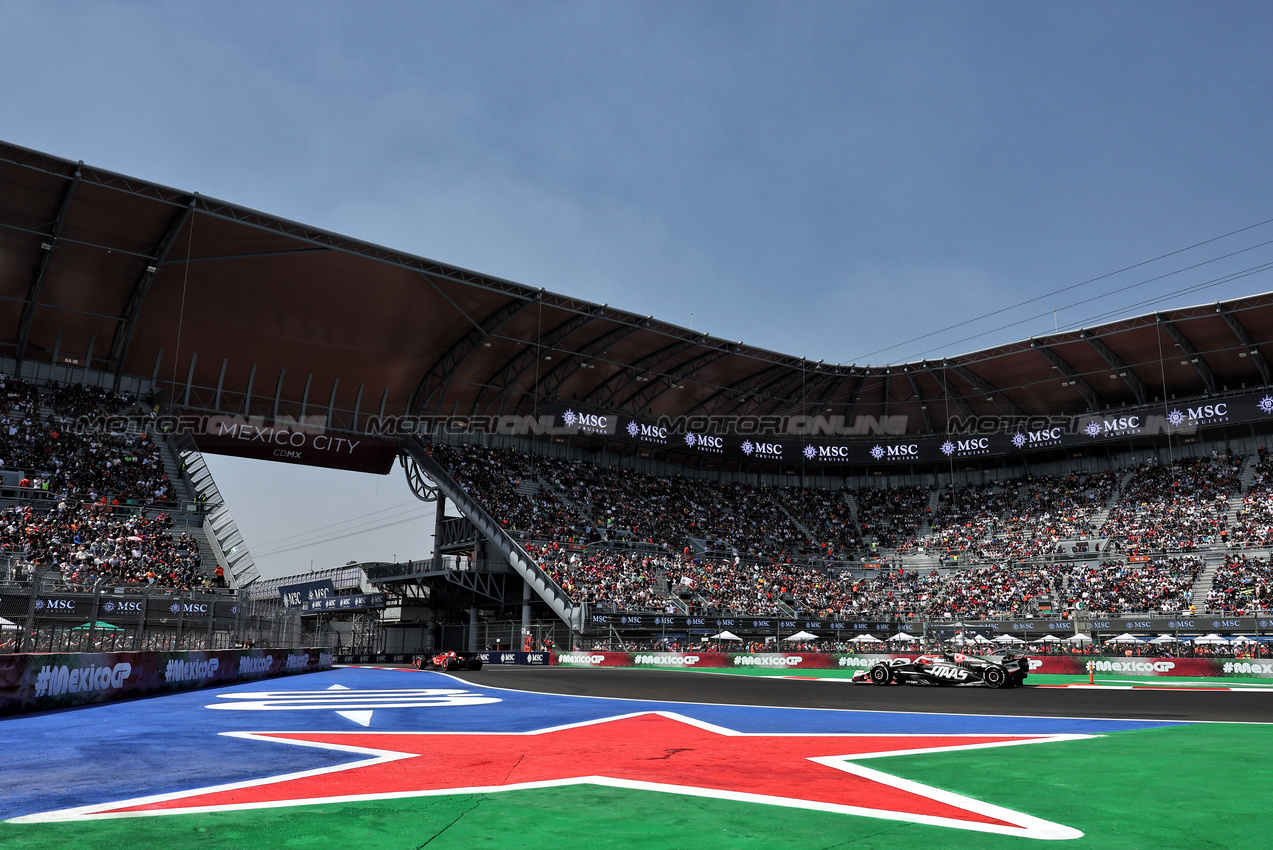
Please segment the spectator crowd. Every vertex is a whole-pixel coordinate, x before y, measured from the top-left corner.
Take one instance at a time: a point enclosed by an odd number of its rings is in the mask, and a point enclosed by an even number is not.
[[[1273,464],[1263,452],[1252,483],[1235,526],[1264,529],[1228,537],[1232,499],[1239,495],[1243,458],[1225,454],[1182,458],[1166,466],[1152,460],[1126,469],[1023,476],[980,484],[843,489],[765,486],[686,475],[660,476],[631,468],[475,446],[434,446],[432,452],[466,490],[537,558],[551,577],[576,600],[615,611],[748,614],[850,619],[978,619],[1026,616],[1045,610],[1167,614],[1191,610],[1204,561],[1195,553],[1273,535]],[[929,556],[928,567],[899,568],[909,556]],[[1236,605],[1213,592],[1206,605]],[[1098,560],[1068,557],[1086,552],[1101,553]]]

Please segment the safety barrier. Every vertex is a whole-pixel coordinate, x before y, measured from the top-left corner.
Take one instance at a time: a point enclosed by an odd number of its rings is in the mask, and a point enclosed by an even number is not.
[[[38,711],[281,676],[330,669],[334,660],[330,651],[315,649],[254,649],[205,651],[79,653],[49,654],[41,653],[0,655],[0,715]]]
[[[879,661],[902,658],[909,660],[921,654],[834,654],[801,652],[745,654],[685,651],[681,652],[640,652],[584,651],[554,653],[552,664],[585,667],[783,669],[833,669],[866,670]],[[1242,678],[1273,678],[1273,659],[1125,657],[1081,656],[1029,656],[1030,672],[1041,674],[1087,675],[1089,662],[1097,674]]]

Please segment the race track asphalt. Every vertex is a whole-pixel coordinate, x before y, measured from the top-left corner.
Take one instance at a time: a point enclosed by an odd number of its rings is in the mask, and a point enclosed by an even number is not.
[[[791,680],[783,678],[683,671],[595,668],[486,666],[482,671],[451,674],[478,685],[554,694],[740,705],[960,714],[1273,723],[1273,692],[1197,691],[1178,689],[1075,689],[1026,686],[1007,690],[897,686],[883,687],[852,685],[840,680]]]

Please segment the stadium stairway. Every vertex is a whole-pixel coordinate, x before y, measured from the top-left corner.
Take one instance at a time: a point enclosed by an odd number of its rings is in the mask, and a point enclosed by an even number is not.
[[[934,488],[930,493],[925,515],[921,524],[917,531],[916,535],[918,539],[922,540],[930,536],[933,532],[932,519],[940,503],[940,490]]]
[[[1226,551],[1210,551],[1202,555],[1204,563],[1203,569],[1199,573],[1191,589],[1191,602],[1197,611],[1206,611],[1206,601],[1210,593],[1218,569],[1225,563]]]
[[[580,523],[580,527],[597,527],[597,523],[583,511],[577,503],[567,496],[564,488],[559,487],[553,482],[540,478],[534,479],[544,493],[567,508],[570,512]],[[519,485],[518,493],[522,493]]]
[[[814,541],[815,545],[818,541],[810,529],[791,511],[782,502],[777,502],[778,507],[801,532],[808,540]]]
[[[204,536],[199,545],[206,540],[208,547],[200,552],[210,557],[223,568],[225,580],[231,588],[242,588],[259,578],[260,574],[224,500],[216,486],[211,473],[189,434],[168,435],[161,442],[160,454],[166,464],[173,462],[169,474],[172,481],[184,476],[190,491],[195,495],[192,501],[197,502],[202,498],[201,508]]]
[[[408,438],[403,446],[418,471],[427,477],[457,510],[464,515],[493,546],[506,561],[563,621],[581,629],[584,615],[583,606],[577,606],[569,596],[478,502],[470,496],[430,454],[426,445],[416,438]]]
[[[1228,505],[1225,515],[1225,521],[1227,528],[1235,528],[1239,523],[1239,517],[1244,504],[1244,499],[1255,477],[1257,464],[1244,461],[1239,478],[1239,488],[1228,498]]]

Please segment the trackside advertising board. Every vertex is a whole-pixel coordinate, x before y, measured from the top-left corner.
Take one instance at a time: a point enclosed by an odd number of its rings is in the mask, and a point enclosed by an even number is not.
[[[478,653],[484,664],[499,665],[520,665],[545,666],[550,665],[552,656],[549,652],[501,651],[483,651]],[[429,654],[424,652],[410,653],[342,654],[335,656],[335,663],[358,665],[369,664],[411,664],[417,656]]]
[[[565,652],[556,654],[553,663],[564,666],[587,667],[787,669],[868,669],[875,663],[892,659],[910,660],[921,654],[833,654],[797,652],[753,654],[714,653],[688,651],[678,653],[589,651]],[[1273,660],[1218,658],[1180,658],[1073,656],[1029,656],[1030,672],[1044,674],[1086,675],[1089,661],[1097,673],[1116,673],[1129,675],[1246,678],[1273,678]]]
[[[0,654],[0,715],[46,710],[148,695],[330,669],[334,658],[329,652],[312,649],[251,650],[53,654]]]

